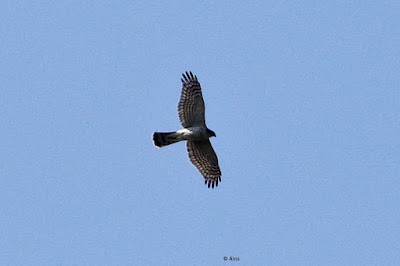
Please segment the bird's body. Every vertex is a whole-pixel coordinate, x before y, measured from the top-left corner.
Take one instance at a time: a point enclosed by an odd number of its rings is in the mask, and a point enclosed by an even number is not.
[[[181,141],[200,141],[209,140],[207,139],[213,135],[207,131],[208,129],[204,127],[202,127],[196,126],[198,127],[194,127],[184,128],[179,130],[175,132],[165,132],[167,133],[159,132],[154,132],[153,136],[154,144],[158,147],[162,147]]]
[[[190,74],[186,72],[186,76],[183,74],[182,85],[182,91],[180,100],[178,104],[178,113],[183,129],[173,132],[153,132],[153,138],[154,144],[158,147],[162,147],[181,141],[187,141],[187,148],[190,160],[202,174],[205,179],[205,183],[210,187],[218,186],[218,182],[221,181],[221,172],[219,168],[217,157],[210,143],[209,138],[216,135],[212,130],[208,129],[205,123],[205,107],[200,85],[196,77],[190,71]]]
[[[180,130],[177,131],[178,134],[181,134],[184,140],[198,141],[202,140],[206,140],[212,136],[212,133],[208,131],[210,130],[208,128],[199,126],[195,126],[195,127],[184,128]]]

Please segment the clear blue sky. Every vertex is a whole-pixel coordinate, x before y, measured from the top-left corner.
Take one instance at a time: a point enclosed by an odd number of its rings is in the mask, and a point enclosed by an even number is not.
[[[74,1],[2,1],[0,5],[0,223],[0,264],[40,265],[158,265],[162,264],[181,265],[230,265],[237,262],[224,262],[224,256],[238,257],[243,265],[337,265],[400,264],[400,7],[397,1],[302,1],[167,1],[163,3],[146,1],[98,1],[94,3]],[[180,75],[189,69],[200,79],[206,104],[207,125],[218,134],[211,141],[218,155],[223,176],[219,188],[211,190],[206,187],[200,174],[188,161],[185,143],[180,143],[160,149],[154,148],[151,138],[152,131],[172,131],[180,128],[176,108],[181,88]]]

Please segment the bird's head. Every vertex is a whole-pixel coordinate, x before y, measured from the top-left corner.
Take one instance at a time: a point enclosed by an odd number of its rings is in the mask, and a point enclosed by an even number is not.
[[[216,136],[215,132],[207,128],[207,131],[211,138],[212,136],[216,137]]]

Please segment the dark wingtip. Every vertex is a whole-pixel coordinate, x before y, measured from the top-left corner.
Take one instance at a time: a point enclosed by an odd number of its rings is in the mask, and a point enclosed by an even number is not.
[[[194,75],[193,74],[190,70],[189,72],[187,71],[184,73],[182,73],[183,79],[181,79],[183,83],[190,81],[198,81],[197,77],[198,76]]]
[[[205,180],[205,185],[209,187],[207,188],[211,188],[213,189],[217,187],[218,187],[220,180],[221,182],[221,177],[218,177],[218,178],[214,180],[208,179]]]
[[[210,188],[215,189],[213,188],[218,186],[218,180],[215,181],[211,180],[205,180],[205,185],[209,187],[207,188]]]

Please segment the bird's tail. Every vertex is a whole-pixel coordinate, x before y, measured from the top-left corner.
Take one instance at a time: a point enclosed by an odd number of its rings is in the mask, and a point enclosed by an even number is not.
[[[180,141],[181,140],[177,139],[178,135],[177,136],[176,132],[155,132],[154,131],[153,136],[154,145],[158,147],[163,147]]]

